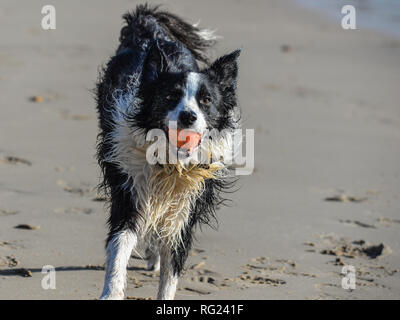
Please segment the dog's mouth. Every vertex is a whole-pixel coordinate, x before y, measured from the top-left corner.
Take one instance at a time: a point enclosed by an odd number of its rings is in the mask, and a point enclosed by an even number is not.
[[[200,133],[190,129],[173,129],[167,127],[164,129],[167,135],[169,143],[179,151],[184,153],[191,154],[195,151],[196,148],[200,145],[202,137]]]

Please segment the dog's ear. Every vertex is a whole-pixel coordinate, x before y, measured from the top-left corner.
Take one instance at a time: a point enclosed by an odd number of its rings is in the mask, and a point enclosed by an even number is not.
[[[144,65],[143,74],[143,78],[146,82],[151,83],[155,82],[158,78],[159,74],[163,72],[167,64],[162,54],[158,48],[157,45],[153,45],[148,54],[145,61]]]
[[[128,76],[133,73],[133,61],[135,61],[135,54],[129,47],[121,51],[108,62],[107,67],[107,71],[106,73],[109,78],[111,82],[112,86],[117,87],[123,86]]]
[[[238,70],[237,60],[242,50],[238,49],[229,54],[223,56],[217,59],[211,66],[207,71],[208,75],[214,80],[218,83],[223,92],[227,91],[236,90],[236,85]]]

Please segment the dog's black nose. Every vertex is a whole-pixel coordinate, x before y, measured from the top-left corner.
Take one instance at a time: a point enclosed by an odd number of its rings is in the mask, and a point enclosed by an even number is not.
[[[197,116],[196,113],[190,110],[191,111],[181,111],[179,115],[178,121],[180,126],[185,127],[187,127],[191,125],[197,120]]]

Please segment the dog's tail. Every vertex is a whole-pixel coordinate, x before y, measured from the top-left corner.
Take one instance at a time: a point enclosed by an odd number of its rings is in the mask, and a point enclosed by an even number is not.
[[[199,29],[198,24],[192,25],[186,22],[179,17],[166,11],[160,11],[158,6],[152,7],[146,4],[137,6],[135,11],[126,13],[123,17],[126,23],[121,31],[120,38],[121,46],[126,47],[130,47],[135,38],[152,38],[156,37],[154,30],[154,23],[163,28],[170,38],[181,42],[186,48],[190,50],[193,55],[197,60],[207,63],[209,62],[204,54],[205,50],[214,45],[218,37],[214,35],[214,31],[207,29]]]

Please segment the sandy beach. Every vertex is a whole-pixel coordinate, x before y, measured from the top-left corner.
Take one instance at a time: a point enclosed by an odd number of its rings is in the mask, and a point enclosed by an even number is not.
[[[243,112],[244,128],[255,129],[255,167],[252,175],[239,178],[239,191],[229,196],[234,202],[218,211],[219,227],[217,231],[206,227],[199,230],[175,299],[400,299],[400,39],[367,29],[345,30],[335,21],[318,12],[303,8],[290,1],[174,1],[164,2],[166,8],[203,27],[215,29],[222,38],[210,56],[214,58],[239,48],[243,49],[239,65],[239,99]],[[126,0],[106,1],[51,1],[56,8],[57,30],[42,30],[42,1],[20,1],[3,0],[0,9],[0,299],[98,299],[103,286],[107,211],[104,200],[95,190],[100,174],[95,157],[97,122],[93,92],[99,69],[116,50],[123,13],[134,8],[139,2]],[[145,270],[145,262],[134,253],[129,265],[126,295],[128,299],[155,299],[159,275]],[[356,269],[356,289],[342,289],[342,267],[351,265]],[[56,273],[56,289],[42,289],[42,268],[47,265],[54,266]]]

